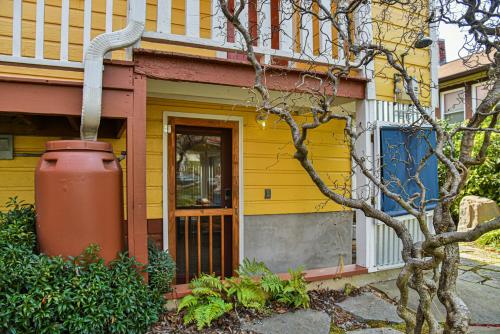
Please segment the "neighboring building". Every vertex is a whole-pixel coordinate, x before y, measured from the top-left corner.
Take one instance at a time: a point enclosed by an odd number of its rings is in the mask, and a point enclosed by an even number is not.
[[[455,123],[463,121],[472,117],[477,107],[488,93],[488,69],[492,61],[484,54],[475,54],[463,59],[459,59],[442,64],[439,68],[440,111],[438,117],[451,123]]]
[[[117,155],[128,152],[123,160],[129,252],[141,261],[147,260],[146,238],[153,238],[173,254],[179,269],[178,283],[200,271],[211,271],[228,276],[243,257],[263,259],[274,271],[284,271],[289,267],[323,268],[351,263],[353,211],[325,200],[293,156],[288,130],[270,118],[264,131],[256,121],[255,107],[247,104],[248,92],[240,88],[253,86],[254,71],[237,53],[237,45],[220,38],[218,21],[224,21],[214,2],[194,0],[160,0],[128,2],[124,0],[93,1],[89,0],[34,1],[9,0],[0,4],[0,133],[3,137],[4,159],[0,160],[0,204],[14,194],[29,202],[34,202],[34,169],[47,140],[79,137],[84,80],[99,82],[100,68],[90,59],[84,63],[83,56],[88,49],[97,50],[92,38],[130,26],[126,36],[132,46],[107,53],[104,62],[103,85],[92,92],[102,92],[102,118],[99,130],[99,140],[111,142]],[[399,124],[411,121],[410,105],[395,102],[395,76],[386,74],[383,59],[378,58],[371,66],[342,81],[338,90],[338,106],[352,112],[362,122],[384,121]],[[322,173],[328,173],[332,183],[343,182],[351,188],[351,163],[348,146],[343,140],[343,122],[334,120],[329,125],[311,135],[311,151],[318,151],[314,163]],[[356,263],[371,270],[397,264],[401,262],[394,233],[382,230],[379,224],[357,212],[356,225]],[[261,54],[289,67],[269,66],[267,80],[270,88],[294,87],[301,73],[296,54],[289,53],[293,26],[284,21],[284,35],[273,34],[270,45],[261,46]],[[437,45],[426,49],[413,49],[404,61],[417,73],[421,89],[437,81]],[[400,12],[385,21],[368,28],[366,35],[381,36],[376,30],[387,28],[393,39],[401,25],[390,20],[401,16]],[[437,105],[437,90],[421,98],[433,110]],[[361,146],[364,155],[375,154],[368,134]],[[269,19],[262,29],[276,28],[280,20]],[[279,17],[277,2],[272,0],[268,9]],[[367,12],[359,20],[368,19],[373,8],[362,6]],[[365,183],[362,175],[356,175],[357,185]],[[411,218],[403,217],[410,224],[416,224]],[[145,22],[145,32],[138,28]],[[430,34],[436,41],[434,27]]]

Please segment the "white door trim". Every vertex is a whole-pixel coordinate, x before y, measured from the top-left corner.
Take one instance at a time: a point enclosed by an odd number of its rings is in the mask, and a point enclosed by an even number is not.
[[[239,204],[239,262],[241,263],[244,258],[244,214],[244,199],[243,186],[244,182],[243,173],[243,117],[237,116],[192,113],[169,111],[163,111],[163,154],[162,175],[163,179],[162,183],[163,187],[162,191],[163,209],[163,222],[162,226],[163,230],[163,246],[164,250],[168,250],[168,138],[167,133],[168,117],[176,117],[198,119],[206,119],[230,121],[238,122],[239,128]]]

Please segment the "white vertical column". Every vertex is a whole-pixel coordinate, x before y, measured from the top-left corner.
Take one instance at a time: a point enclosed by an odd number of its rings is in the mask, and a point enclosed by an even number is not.
[[[356,210],[356,263],[367,268],[370,272],[376,270],[376,228],[374,219],[365,216],[361,210]],[[375,112],[376,104],[374,100],[365,100],[356,102],[356,123],[361,125],[364,129],[372,120],[372,116]],[[370,202],[373,195],[374,195],[368,179],[364,176],[359,168],[355,168],[355,189],[353,189],[353,198],[365,199]],[[373,144],[371,141],[371,131],[366,131],[358,138],[354,148],[359,156],[374,157]],[[371,165],[366,166],[371,169]]]
[[[280,50],[287,52],[294,53],[294,37],[293,30],[294,32],[293,23],[293,0],[280,0],[280,16],[279,21],[281,25],[280,28],[280,37],[279,35],[280,43]]]
[[[21,57],[21,50],[22,28],[22,0],[14,0],[13,6],[13,10],[12,43],[12,55],[16,57]]]
[[[271,48],[271,0],[259,0],[257,11],[258,15],[258,20],[257,24],[258,28],[258,38],[259,38],[258,42],[259,47],[266,48]]]
[[[92,0],[85,0],[84,3],[84,14],[83,41],[83,58],[85,58],[85,54],[91,39],[92,17]]]
[[[301,22],[300,27],[300,44],[302,53],[309,58],[313,57],[314,53],[313,38],[314,38],[313,27],[313,15],[309,13],[302,13],[300,18]],[[309,0],[302,0],[302,6],[307,10],[312,10],[312,2]]]
[[[328,56],[329,59],[332,55],[332,43],[333,45],[332,36],[332,22],[328,19],[324,21],[320,21],[319,44],[319,48],[320,56]],[[320,10],[320,17],[324,16],[331,17],[331,0],[320,0],[320,4],[328,10],[328,12],[323,12],[325,11]]]
[[[62,0],[61,11],[61,16],[60,39],[60,59],[64,61],[68,61],[68,51],[69,47],[68,43],[69,35],[69,0]]]
[[[157,32],[165,33],[170,34],[171,32],[171,21],[172,5],[171,0],[158,0],[157,5]]]
[[[36,28],[35,51],[35,58],[40,59],[44,59],[44,23],[45,5],[44,0],[37,0],[36,7]]]
[[[191,37],[200,38],[200,0],[186,0],[186,20],[185,27],[187,36]]]

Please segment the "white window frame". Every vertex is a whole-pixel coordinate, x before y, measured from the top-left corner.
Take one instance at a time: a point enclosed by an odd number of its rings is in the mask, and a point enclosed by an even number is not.
[[[445,114],[444,99],[444,95],[455,92],[463,90],[464,94],[464,106],[463,115],[464,121],[466,118],[466,102],[465,91],[465,87],[459,87],[461,88],[457,88],[440,92],[440,118],[443,120],[445,120]]]
[[[472,113],[473,115],[476,111],[477,105],[477,96],[476,89],[478,86],[482,86],[485,84],[487,84],[487,81],[483,81],[471,85],[471,101]]]

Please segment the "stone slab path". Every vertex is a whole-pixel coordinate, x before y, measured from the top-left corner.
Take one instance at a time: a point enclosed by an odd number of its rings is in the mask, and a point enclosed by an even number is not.
[[[403,321],[397,314],[396,306],[389,302],[378,297],[371,293],[363,293],[362,295],[350,297],[339,303],[337,305],[346,311],[354,315],[361,320],[366,321],[385,321],[395,323],[402,323]]]
[[[465,258],[461,258],[460,271],[457,282],[457,288],[461,296],[469,308],[471,315],[472,324],[500,324],[500,309],[499,305],[500,287],[500,264],[493,264]],[[399,297],[399,291],[396,286],[395,280],[374,283],[371,286],[383,292],[392,299],[397,300]],[[437,316],[439,321],[445,321],[445,309],[438,299],[434,299],[432,307],[433,313]],[[411,290],[410,292],[409,305],[414,311],[417,307],[417,294]],[[498,333],[500,333],[499,327]]]
[[[285,333],[290,334],[302,334],[306,333],[325,334],[329,334],[331,321],[330,316],[324,312],[311,310],[299,310],[295,312],[280,314],[261,320],[248,323],[243,323],[241,329],[244,331],[250,331],[261,334],[281,334]]]
[[[401,334],[402,332],[396,330],[391,328],[368,328],[366,329],[362,329],[351,331],[346,332],[346,334]]]

